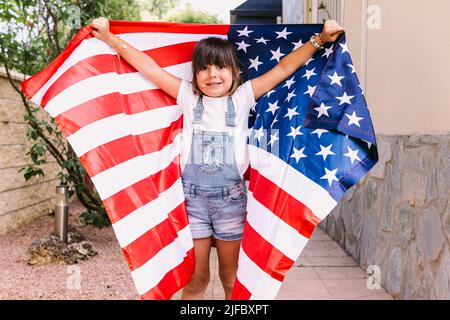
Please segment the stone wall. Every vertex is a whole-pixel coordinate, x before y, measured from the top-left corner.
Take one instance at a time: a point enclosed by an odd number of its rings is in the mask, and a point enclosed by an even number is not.
[[[340,203],[318,226],[323,229],[360,263],[363,268],[373,265],[379,266],[381,273],[381,285],[397,299],[450,299],[450,210],[448,201],[450,189],[450,134],[445,135],[399,136],[377,136],[380,161],[358,184],[350,189]]]
[[[48,163],[43,166],[45,176],[26,182],[22,172],[18,172],[22,167],[31,161],[26,153],[29,149],[30,143],[26,137],[27,125],[23,119],[25,109],[20,96],[11,86],[3,70],[0,69],[0,175],[1,179],[0,186],[0,235],[5,233],[24,223],[31,222],[34,218],[48,213],[53,207],[52,200],[55,194],[55,187],[58,181],[55,177],[57,172],[58,165],[51,157],[47,158]],[[41,117],[48,117],[43,109],[37,116]],[[16,75],[17,82],[21,81],[24,76]]]

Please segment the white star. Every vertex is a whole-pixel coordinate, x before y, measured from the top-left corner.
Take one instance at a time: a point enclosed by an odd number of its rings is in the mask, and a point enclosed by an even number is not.
[[[341,80],[345,78],[344,76],[339,76],[336,71],[335,71],[333,75],[332,76],[328,75],[327,75],[331,80],[331,84],[329,85],[337,84],[342,87]]]
[[[354,110],[352,114],[353,115],[345,114],[349,120],[348,126],[349,125],[354,124],[360,127],[359,121],[365,118],[359,117],[358,117],[355,112]]]
[[[286,136],[292,136],[295,140],[295,137],[299,135],[304,135],[302,134],[304,133],[300,132],[301,124],[299,127],[295,128],[291,126],[291,132]]]
[[[263,131],[264,131],[263,127],[262,127],[257,130],[255,130],[254,139],[257,139],[258,141],[259,143],[262,136],[263,137],[265,135]]]
[[[265,111],[267,112],[272,112],[272,115],[274,115],[276,110],[280,108],[277,104],[278,103],[278,99],[277,101],[274,102],[276,103],[270,103],[269,101],[269,106],[268,110]]]
[[[320,139],[321,135],[324,133],[330,132],[328,130],[324,129],[317,129],[312,132],[310,133],[313,134],[317,134],[319,139]]]
[[[267,42],[271,40],[268,39],[265,39],[262,37],[258,39],[256,38],[254,39],[258,41],[255,43],[265,43],[263,44],[267,45]]]
[[[287,114],[283,117],[289,117],[290,122],[292,118],[292,117],[299,114],[295,109],[298,107],[294,107],[292,108],[288,108]]]
[[[308,66],[309,63],[315,60],[314,58],[313,60],[312,56],[305,64],[305,66]]]
[[[336,99],[340,100],[340,104],[338,105],[341,105],[345,103],[350,104],[351,104],[351,101],[350,100],[356,96],[348,96],[346,92],[344,92],[344,95],[340,97],[336,97]]]
[[[289,103],[291,98],[297,95],[294,93],[295,91],[294,89],[293,91],[288,93],[288,97],[284,100],[287,101]]]
[[[284,28],[284,30],[280,32],[276,32],[278,35],[276,39],[281,38],[283,38],[287,40],[287,35],[291,34],[293,32],[287,32],[287,28]]]
[[[317,117],[318,118],[319,118],[323,115],[327,115],[325,116],[329,117],[329,115],[327,111],[327,110],[331,108],[332,107],[326,106],[323,104],[325,103],[321,103],[320,107],[315,108],[313,109],[319,112],[319,113]]]
[[[277,130],[276,129],[275,134],[272,135],[271,133],[271,137],[270,140],[268,144],[268,145],[272,145],[272,147],[274,143],[278,140],[279,140],[278,136],[277,136],[279,131]]]
[[[239,43],[236,42],[236,43],[239,47],[238,46],[237,51],[240,50],[244,50],[242,51],[246,52],[246,48],[250,46],[250,45],[246,43],[243,41],[242,41]]]
[[[319,179],[324,179],[328,180],[329,186],[331,186],[332,182],[335,181],[339,181],[336,177],[336,173],[338,169],[335,169],[331,171],[326,168],[324,168],[326,172],[326,174]]]
[[[358,150],[353,150],[348,146],[347,145],[348,152],[343,156],[348,156],[346,157],[350,158],[352,165],[354,161],[355,160],[361,161],[361,160],[357,154],[360,151]]]
[[[321,145],[320,144],[321,151],[315,154],[318,155],[322,155],[324,160],[326,160],[327,156],[330,155],[335,155],[335,153],[331,151],[332,144],[328,145],[330,146],[324,147]]]
[[[256,71],[258,71],[258,66],[262,64],[263,64],[263,63],[259,61],[259,56],[258,56],[254,59],[249,59],[251,62],[251,66],[250,64],[249,69],[254,68],[255,68]]]
[[[247,29],[248,27],[247,25],[244,29],[240,30],[236,30],[239,34],[239,36],[244,36],[249,37],[249,33],[250,33],[254,32]]]
[[[278,62],[279,62],[281,57],[285,55],[286,54],[281,53],[280,51],[280,47],[276,50],[278,51],[274,51],[270,50],[272,54],[272,56],[270,60],[276,59],[277,61]]]
[[[302,40],[301,39],[297,42],[291,42],[294,46],[295,47],[291,50],[293,51],[301,47],[302,46],[303,46]]]
[[[298,163],[298,162],[301,158],[305,158],[307,157],[303,152],[305,148],[304,146],[303,148],[299,150],[294,147],[293,146],[294,152],[290,157],[291,158],[295,158],[297,163]]]
[[[329,54],[330,56],[333,51],[332,47],[328,48],[325,48],[325,53],[320,57],[326,56],[326,58],[329,58]]]
[[[316,86],[311,87],[311,86],[308,85],[308,89],[305,93],[304,91],[304,94],[309,94],[310,96],[311,97],[312,97],[316,88]]]
[[[266,95],[268,97],[270,97],[271,94],[275,92],[275,90],[273,90],[269,91]]]
[[[356,72],[354,66],[351,64],[347,64],[352,70],[351,74],[352,72],[352,74]]]
[[[291,88],[289,87],[297,81],[292,80],[295,78],[293,76],[293,78],[286,80],[286,82],[284,86],[283,84],[283,88],[286,87],[288,87],[289,90]]]
[[[347,45],[345,42],[344,44],[340,44],[340,45],[342,48],[341,54],[346,53],[344,52],[349,52],[348,49]]]
[[[301,77],[307,77],[307,80],[309,80],[311,76],[317,75],[318,74],[314,73],[315,68],[311,69],[313,70],[306,70],[305,74]]]

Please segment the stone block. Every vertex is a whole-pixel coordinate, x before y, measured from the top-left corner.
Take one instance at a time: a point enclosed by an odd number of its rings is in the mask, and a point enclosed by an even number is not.
[[[366,266],[374,264],[374,260],[376,240],[377,224],[376,215],[364,215],[364,222],[360,246],[360,264]]]
[[[385,171],[386,163],[389,163],[392,159],[392,152],[389,139],[381,138],[377,140],[377,146],[379,157],[379,161],[370,171],[369,175],[375,178],[382,179],[385,177]]]
[[[438,208],[439,212],[443,213],[446,209],[446,207],[449,212],[448,204],[448,200],[450,195],[450,148],[450,142],[449,135],[443,137],[441,142],[439,143],[438,148],[436,154],[436,178],[438,197]]]
[[[10,122],[8,123],[0,122],[0,131],[1,143],[5,145],[8,144],[8,145],[25,144],[29,142],[26,137],[26,133],[28,129],[28,125],[24,123],[23,124]]]
[[[393,295],[399,295],[401,291],[402,287],[402,269],[401,271],[402,263],[402,253],[399,247],[395,247],[390,253],[387,268],[386,290]]]
[[[435,281],[435,287],[437,299],[444,300],[450,300],[450,249],[447,245],[443,252],[442,259],[438,270],[436,274]]]
[[[406,204],[405,204],[397,211],[396,216],[395,235],[402,249],[406,249],[410,243],[410,242],[414,240],[416,236],[415,233],[415,229],[417,228],[416,217],[416,210]]]
[[[28,206],[31,206],[38,202],[50,199],[55,196],[55,187],[57,183],[58,179],[54,179],[40,183],[31,185],[21,188],[11,190],[0,193],[0,203],[2,206],[0,209],[0,215],[8,213],[12,211],[19,210]]]
[[[43,164],[41,167],[44,172],[45,176],[41,177],[36,177],[31,180],[26,181],[24,177],[24,171],[20,172],[21,167],[13,167],[4,169],[0,169],[0,175],[2,178],[2,182],[0,186],[0,192],[3,192],[14,189],[19,189],[23,187],[26,187],[47,181],[55,178],[57,173],[59,172],[59,167],[56,162]],[[5,198],[7,202],[9,198]],[[2,203],[0,201],[0,206]]]
[[[22,101],[19,101],[0,96],[0,121],[19,122],[23,122],[24,120],[23,119],[25,111],[25,107],[23,106]]]
[[[419,220],[419,242],[423,249],[424,256],[426,261],[429,262],[433,261],[437,259],[442,248],[444,244],[444,236],[440,217],[439,213],[435,207],[430,207],[422,210]]]
[[[0,145],[0,169],[5,168],[24,165],[31,162],[29,155],[26,155],[32,145],[22,144],[18,145]]]
[[[19,227],[23,225],[31,222],[37,218],[49,213],[49,211],[54,209],[53,198],[35,203],[32,205],[24,208],[20,210],[14,211],[6,214],[0,215],[0,235],[4,234]]]

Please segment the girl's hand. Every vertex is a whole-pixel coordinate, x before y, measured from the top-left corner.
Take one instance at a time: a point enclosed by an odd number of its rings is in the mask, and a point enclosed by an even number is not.
[[[336,41],[339,35],[344,32],[344,28],[339,25],[335,20],[327,20],[324,25],[323,31],[320,33],[320,37],[323,42],[332,42]]]
[[[96,29],[92,31],[92,33],[96,38],[101,40],[107,42],[107,41],[111,35],[111,33],[109,30],[109,20],[103,17],[99,17],[95,19],[88,25]]]

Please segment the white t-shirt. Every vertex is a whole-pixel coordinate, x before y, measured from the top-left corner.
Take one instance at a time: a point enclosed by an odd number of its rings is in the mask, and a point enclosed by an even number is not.
[[[203,101],[204,109],[202,115],[201,124],[198,129],[208,131],[218,131],[223,132],[232,130],[234,138],[234,149],[236,164],[241,177],[242,178],[249,164],[248,152],[246,146],[247,142],[248,124],[249,111],[256,103],[250,80],[246,82],[238,87],[234,94],[231,96],[235,109],[236,114],[235,121],[236,126],[231,128],[226,126],[227,97],[218,97],[218,98],[203,96]],[[182,80],[179,90],[177,100],[177,104],[182,107],[183,115],[182,151],[181,152],[181,172],[183,172],[190,152],[192,140],[194,115],[193,111],[197,104],[199,97],[194,94],[191,82]]]

